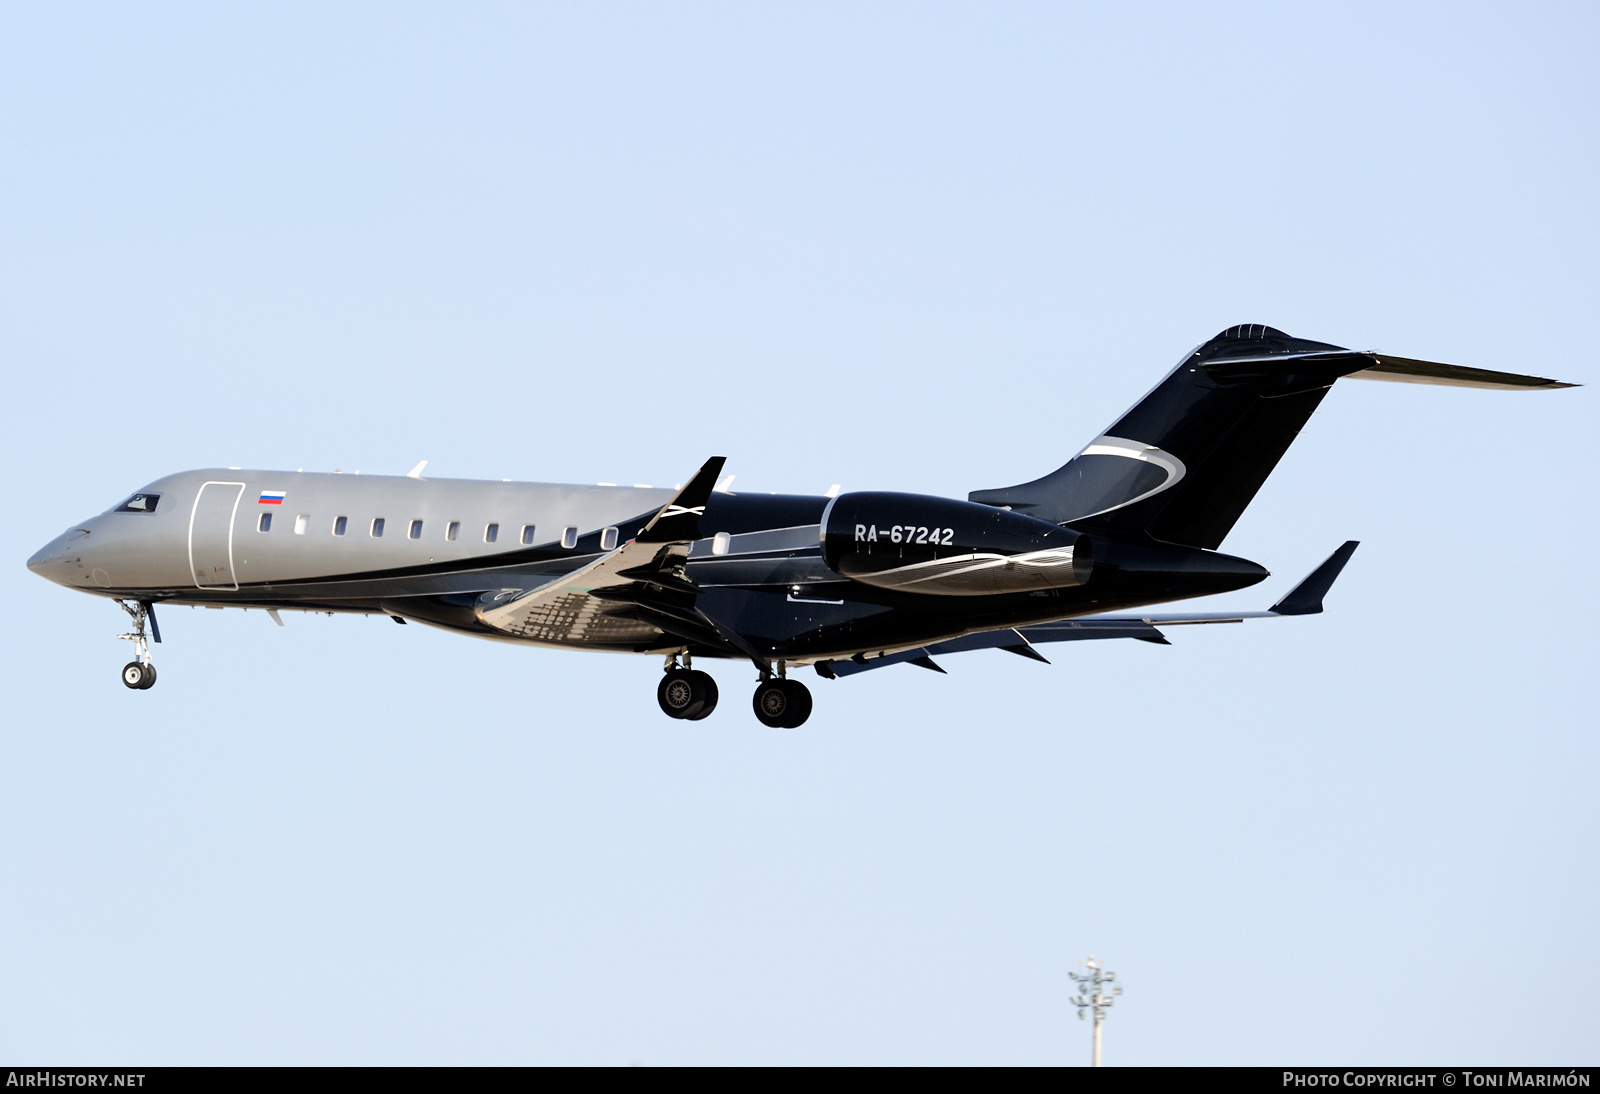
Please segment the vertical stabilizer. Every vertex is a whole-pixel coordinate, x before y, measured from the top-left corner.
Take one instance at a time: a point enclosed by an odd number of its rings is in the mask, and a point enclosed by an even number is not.
[[[1038,480],[1008,488],[972,492],[973,502],[1009,507],[1043,519],[1209,549],[1218,547],[1337,378],[1371,365],[1369,356],[1327,344],[1298,339],[1264,325],[1240,325],[1223,331],[1184,359],[1156,388],[1065,466]]]

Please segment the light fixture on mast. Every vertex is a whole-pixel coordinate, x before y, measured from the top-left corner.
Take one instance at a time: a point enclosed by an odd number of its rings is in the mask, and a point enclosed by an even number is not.
[[[1078,1009],[1078,1016],[1082,1021],[1092,1010],[1093,1018],[1093,1037],[1092,1066],[1101,1067],[1102,1026],[1105,1010],[1114,1004],[1115,998],[1123,994],[1122,985],[1115,983],[1116,973],[1105,968],[1094,956],[1078,962],[1086,970],[1082,972],[1069,971],[1069,975],[1079,987],[1079,993],[1070,1000]]]

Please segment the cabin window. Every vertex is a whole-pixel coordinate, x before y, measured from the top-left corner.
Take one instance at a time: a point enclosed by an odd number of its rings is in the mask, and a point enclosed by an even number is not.
[[[370,533],[373,538],[380,538],[384,535],[385,522],[385,518],[380,517],[373,520]]]
[[[527,546],[532,546],[535,542],[535,536],[536,526],[531,524],[523,526],[521,534],[521,544]]]
[[[731,545],[731,535],[725,531],[715,533],[713,538],[711,550],[713,555],[718,556],[728,555]]]
[[[497,523],[490,523],[486,525],[484,535],[484,542],[489,543],[495,543],[497,540],[499,527]]]
[[[115,508],[113,512],[130,512],[151,513],[155,511],[161,495],[154,493],[140,493],[134,495]]]
[[[615,527],[608,527],[603,530],[601,540],[601,549],[607,551],[615,549],[618,539],[618,529]]]
[[[260,512],[258,519],[258,531],[264,533],[270,531],[272,520],[272,513],[268,512]]]
[[[415,519],[410,523],[408,535],[410,539],[417,540],[421,538],[423,527],[423,521],[419,519]]]
[[[574,548],[577,544],[578,538],[578,529],[573,526],[567,526],[563,532],[561,542],[563,548],[570,549]]]
[[[302,536],[306,534],[309,524],[309,514],[300,514],[295,517],[294,534]]]
[[[333,525],[333,534],[337,536],[342,536],[346,534],[348,522],[347,516],[338,516]]]
[[[458,540],[460,529],[460,521],[453,521],[448,524],[446,537],[448,541],[454,542]]]

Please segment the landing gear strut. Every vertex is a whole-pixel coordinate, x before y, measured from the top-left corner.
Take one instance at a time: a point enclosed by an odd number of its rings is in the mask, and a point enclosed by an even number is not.
[[[809,690],[798,681],[788,679],[783,675],[785,666],[780,661],[778,678],[764,676],[753,697],[752,704],[757,718],[767,727],[791,729],[797,728],[807,720],[812,711],[813,703]]]
[[[710,715],[718,702],[718,690],[715,680],[707,673],[690,668],[689,654],[683,654],[683,666],[679,668],[676,655],[668,658],[665,673],[657,689],[658,702],[664,713],[673,718],[685,720],[700,720]]]
[[[132,641],[135,645],[136,660],[129,662],[123,669],[121,675],[122,681],[127,688],[146,691],[156,683],[157,672],[149,657],[149,640],[146,635],[146,621],[150,626],[151,635],[158,644],[161,640],[152,602],[145,601],[130,603],[119,599],[117,603],[133,620],[134,632],[118,635],[119,639]]]

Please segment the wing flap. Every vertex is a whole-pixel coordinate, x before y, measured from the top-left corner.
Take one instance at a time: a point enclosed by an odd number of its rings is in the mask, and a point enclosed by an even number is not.
[[[1133,638],[1166,643],[1156,626],[1136,619],[1081,619],[1055,623],[979,632],[911,649],[871,656],[859,654],[852,658],[822,661],[815,664],[819,674],[829,678],[848,676],[875,669],[903,663],[912,663],[927,667],[933,664],[931,657],[983,649],[1001,649],[1048,664],[1048,660],[1033,649],[1034,644],[1046,642]]]

